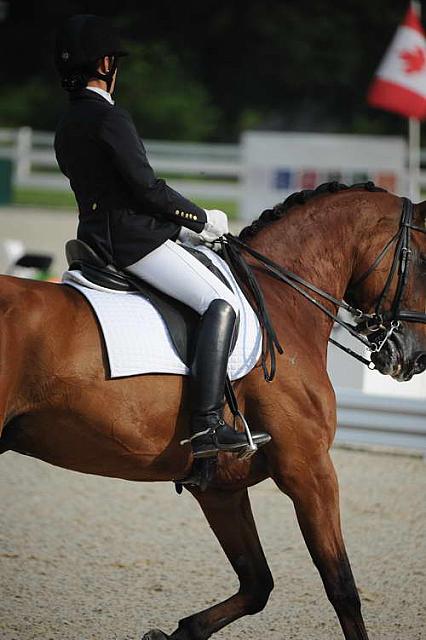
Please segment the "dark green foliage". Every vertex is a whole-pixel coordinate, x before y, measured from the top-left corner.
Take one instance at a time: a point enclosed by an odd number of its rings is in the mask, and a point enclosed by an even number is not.
[[[217,111],[210,103],[207,92],[203,85],[195,80],[165,43],[157,43],[149,46],[129,44],[128,48],[132,54],[121,64],[117,86],[117,93],[121,105],[130,111],[140,132],[143,137],[198,141],[208,139],[215,131],[217,123]]]
[[[75,0],[14,0],[10,5],[9,17],[0,26],[1,83],[0,126],[28,124],[38,128],[53,129],[64,100],[51,63],[52,40],[55,26],[62,17],[78,12],[91,12],[112,17],[127,39],[132,42],[133,56],[122,61],[116,98],[133,114],[144,138],[236,140],[241,130],[248,127],[272,129],[376,133],[401,133],[406,125],[403,119],[366,107],[365,96],[369,82],[408,4],[405,0],[349,0],[339,3],[328,0],[250,0],[233,2],[218,0],[177,3],[161,0],[149,4],[134,0]]]

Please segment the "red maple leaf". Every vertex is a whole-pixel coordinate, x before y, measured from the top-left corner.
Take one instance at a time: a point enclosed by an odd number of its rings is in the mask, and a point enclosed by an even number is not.
[[[402,50],[399,56],[405,64],[404,72],[408,74],[422,71],[426,64],[426,55],[424,50],[420,45],[411,50]]]

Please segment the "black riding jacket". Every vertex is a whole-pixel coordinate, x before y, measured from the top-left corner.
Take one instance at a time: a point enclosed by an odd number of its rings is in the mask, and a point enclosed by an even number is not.
[[[130,115],[123,109],[109,103],[104,97],[87,89],[71,93],[70,106],[58,125],[55,137],[55,152],[60,169],[69,179],[77,201],[79,210],[79,223],[77,237],[90,245],[93,249],[107,260],[121,267],[126,267],[144,256],[168,239],[176,239],[182,225],[198,232],[202,231],[206,222],[205,211],[168,186],[164,180],[156,178],[147,158],[144,146],[138,135]]]

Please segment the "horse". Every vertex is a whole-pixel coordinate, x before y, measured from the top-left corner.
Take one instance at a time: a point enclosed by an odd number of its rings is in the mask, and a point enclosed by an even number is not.
[[[273,440],[249,459],[239,459],[230,454],[219,454],[215,478],[204,492],[194,485],[189,487],[239,579],[239,590],[228,599],[181,620],[171,636],[157,629],[145,633],[144,640],[206,640],[215,632],[243,616],[263,610],[274,584],[256,529],[247,489],[269,477],[292,500],[301,532],[336,613],[346,640],[368,640],[358,593],[345,548],[340,521],[338,481],[329,452],[336,429],[336,397],[327,373],[327,345],[337,308],[333,300],[348,299],[369,317],[379,300],[386,314],[399,291],[402,304],[413,311],[393,329],[373,356],[377,369],[402,381],[426,369],[426,331],[424,321],[426,281],[426,201],[413,206],[411,222],[403,230],[411,239],[409,270],[404,270],[404,289],[400,288],[401,263],[394,263],[401,249],[400,239],[402,199],[386,191],[358,185],[350,188],[331,184],[311,192],[304,192],[265,212],[238,237],[253,254],[246,259],[256,277],[277,336],[284,349],[273,382],[265,382],[260,363],[233,388],[248,423],[271,434]],[[109,380],[107,357],[98,325],[85,299],[69,286],[0,276],[0,453],[10,450],[71,470],[135,481],[180,481],[193,466],[189,448],[179,444],[188,434],[188,385],[186,377],[154,374]],[[323,303],[328,315],[295,289],[270,274],[254,257],[260,253],[278,267],[286,268],[332,296]]]

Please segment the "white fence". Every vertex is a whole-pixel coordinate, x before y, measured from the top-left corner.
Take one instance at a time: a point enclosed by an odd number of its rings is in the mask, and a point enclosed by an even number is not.
[[[191,197],[235,200],[239,203],[241,196],[241,176],[242,168],[239,145],[209,144],[150,141],[145,142],[151,163],[158,174],[169,177],[168,181],[171,186]],[[15,166],[15,184],[19,186],[60,190],[69,189],[69,183],[59,171],[57,165],[53,149],[53,133],[34,131],[27,126],[16,130],[0,129],[0,156],[13,158]]]
[[[216,144],[146,141],[146,145],[151,163],[159,175],[168,177],[168,182],[175,188],[184,192],[190,197],[205,199],[226,199],[235,200],[239,209],[242,198],[244,169],[241,154],[241,147],[237,144]],[[34,131],[28,127],[17,129],[0,129],[0,157],[9,157],[14,160],[15,170],[15,185],[42,189],[65,190],[69,188],[68,182],[58,170],[53,149],[53,132]],[[420,188],[426,191],[426,170],[422,170],[420,176]],[[426,166],[426,148],[422,152],[422,162]]]

